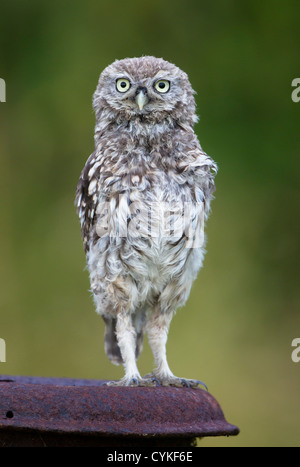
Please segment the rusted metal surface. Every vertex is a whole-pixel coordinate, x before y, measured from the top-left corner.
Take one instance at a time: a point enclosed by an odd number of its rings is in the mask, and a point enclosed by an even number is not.
[[[202,389],[166,387],[107,387],[104,381],[61,378],[43,378],[12,376],[0,376],[0,445],[92,445],[112,446],[117,445],[135,445],[170,446],[173,441],[178,446],[189,445],[194,438],[207,436],[236,435],[240,431],[237,427],[227,422],[220,406],[210,393]]]

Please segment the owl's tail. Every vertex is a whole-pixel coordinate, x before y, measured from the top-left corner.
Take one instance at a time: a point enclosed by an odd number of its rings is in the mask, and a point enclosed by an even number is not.
[[[116,326],[117,318],[109,318],[102,316],[105,323],[105,333],[104,346],[106,354],[112,363],[116,365],[124,364],[120,349],[117,341],[116,332]],[[133,315],[133,324],[135,328],[136,332],[136,358],[137,360],[141,352],[143,346],[144,334],[144,323],[145,319],[144,313],[138,314]]]
[[[105,329],[105,333],[104,346],[106,354],[113,364],[118,365],[123,363],[122,356],[118,344],[116,336],[116,318],[109,318],[103,317],[106,326]]]

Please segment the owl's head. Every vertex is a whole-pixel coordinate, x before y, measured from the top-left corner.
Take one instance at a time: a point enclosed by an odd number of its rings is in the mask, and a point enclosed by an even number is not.
[[[162,59],[149,56],[144,56],[139,58],[128,58],[116,61],[103,70],[100,76],[97,88],[94,94],[93,104],[97,119],[101,119],[104,110],[106,118],[116,119],[118,121],[129,120],[142,116],[142,120],[153,123],[173,119],[179,123],[192,126],[196,122],[194,92],[189,81],[187,74],[174,65]]]

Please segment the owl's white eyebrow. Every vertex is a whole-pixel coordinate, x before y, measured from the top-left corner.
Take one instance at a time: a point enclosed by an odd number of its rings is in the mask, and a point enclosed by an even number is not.
[[[130,81],[131,83],[132,81],[132,80],[129,76],[123,75],[118,76],[116,77],[116,81],[120,79],[126,79]]]
[[[165,79],[169,79],[170,81],[170,76],[168,71],[164,70],[160,70],[160,71],[156,73],[156,74],[153,78],[154,80]]]

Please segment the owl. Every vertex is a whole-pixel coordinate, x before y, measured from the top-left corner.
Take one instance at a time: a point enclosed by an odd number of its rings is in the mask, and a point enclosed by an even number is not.
[[[215,162],[202,150],[193,128],[196,121],[194,92],[185,72],[162,58],[144,56],[117,60],[101,73],[93,99],[96,122],[94,140],[96,148],[85,164],[77,186],[75,202],[79,216],[91,287],[96,309],[105,322],[105,352],[113,364],[124,364],[125,376],[120,380],[108,384],[131,386],[180,386],[197,387],[202,381],[174,376],[167,363],[166,348],[169,326],[175,311],[186,303],[193,283],[203,262],[205,241],[204,226],[210,210],[210,204],[215,188],[214,179],[217,169]],[[146,332],[154,358],[155,370],[142,377],[136,365]]]

